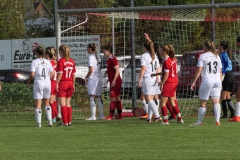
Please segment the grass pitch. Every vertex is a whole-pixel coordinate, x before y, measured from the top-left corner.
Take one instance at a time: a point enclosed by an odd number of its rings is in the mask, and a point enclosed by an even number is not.
[[[108,159],[115,160],[138,159],[136,160],[167,159],[239,159],[240,147],[240,123],[231,123],[226,120],[221,120],[221,126],[215,126],[214,117],[204,118],[204,126],[189,127],[190,124],[196,121],[196,117],[192,118],[184,118],[185,124],[179,124],[171,121],[169,126],[163,126],[159,123],[146,123],[145,120],[140,120],[137,118],[125,118],[124,120],[98,121],[73,120],[73,125],[69,127],[47,127],[47,122],[43,119],[42,128],[35,127],[34,114],[32,119],[28,119],[17,117],[0,118],[0,159],[7,160],[32,160],[43,159],[60,160],[65,159],[69,160],[76,159],[85,160]]]

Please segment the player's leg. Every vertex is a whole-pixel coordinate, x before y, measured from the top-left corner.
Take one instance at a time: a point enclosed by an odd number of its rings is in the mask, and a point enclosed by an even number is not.
[[[228,121],[233,122],[240,122],[240,82],[238,82],[238,85],[236,97],[237,98],[236,107],[235,116],[233,118]]]
[[[51,107],[49,103],[49,101],[51,94],[51,82],[49,81],[45,81],[47,82],[43,82],[42,85],[44,86],[43,93],[44,103],[46,116],[48,121],[48,125],[51,126],[52,126],[52,111]]]
[[[41,105],[43,97],[43,92],[41,88],[40,87],[39,82],[35,82],[37,83],[34,83],[33,92],[34,92],[35,108],[35,115],[37,126],[37,127],[41,127],[41,120],[42,114]]]
[[[167,100],[168,102],[168,97],[164,96],[167,94],[163,91],[162,93],[161,100],[161,111],[163,119],[163,120],[162,124],[166,125],[164,124],[168,125],[169,124],[168,121],[168,111],[166,106]]]
[[[58,94],[57,101],[58,99],[58,103],[61,108],[60,110],[61,110],[62,119],[62,123],[61,123],[57,126],[68,126],[68,113],[66,103],[66,99],[68,86],[67,86],[66,82],[61,81],[59,84],[58,91],[57,96]]]
[[[49,102],[51,107],[52,113],[52,122],[56,122],[56,117],[58,114],[57,108],[56,97],[56,82],[51,81],[51,94]]]
[[[175,83],[171,85],[175,85],[173,87],[173,94],[172,92],[171,97],[169,97],[170,102],[172,106],[174,114],[177,116],[177,122],[179,123],[183,123],[184,121],[183,122],[182,118],[178,104],[177,100],[176,99],[177,84]]]
[[[102,89],[101,84],[101,79],[99,79],[98,82],[96,95],[98,96],[95,97],[95,101],[98,103],[99,115],[98,119],[103,120],[104,118],[104,111],[103,102],[101,96]]]
[[[96,104],[94,99],[96,94],[97,86],[97,81],[92,79],[89,79],[88,82],[87,86],[88,90],[88,94],[90,99],[90,106],[91,116],[85,120],[96,120]]]
[[[118,98],[117,92],[118,92],[116,88],[117,82],[116,85],[113,87],[111,87],[112,83],[111,85],[111,81],[110,83],[110,102],[109,113],[110,111],[109,115],[104,119],[107,120],[112,120],[113,118],[116,106],[117,96]]]
[[[72,85],[74,85],[72,81],[68,82],[68,88],[66,94],[66,101],[67,115],[67,120],[68,126],[71,126],[72,122],[72,107],[70,103],[72,95],[74,91],[74,86]]]
[[[122,110],[123,108],[120,96],[122,83],[122,79],[121,78],[117,78],[116,83],[116,90],[115,88],[116,91],[115,92],[117,97],[116,98],[116,106],[118,114],[119,115],[115,118],[118,119],[122,119],[123,118],[122,115]]]
[[[221,104],[222,102],[222,108],[223,116],[222,114],[221,118],[228,118],[227,113],[228,104],[227,101],[227,96],[228,86],[229,84],[227,78],[228,78],[227,75],[227,73],[222,82],[221,100],[222,100]]]
[[[142,103],[142,107],[145,113],[145,115],[140,117],[140,119],[147,119],[148,117],[148,104],[147,104],[143,94],[143,92],[141,92],[141,94],[140,99]]]
[[[229,110],[230,110],[231,116],[230,114],[229,118],[233,118],[235,114],[235,111],[233,103],[231,99],[231,92],[228,92],[226,97]]]

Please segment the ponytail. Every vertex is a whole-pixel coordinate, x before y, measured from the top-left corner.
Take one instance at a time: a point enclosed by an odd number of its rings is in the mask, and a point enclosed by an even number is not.
[[[228,42],[224,41],[220,41],[220,46],[222,46],[225,51],[227,51],[228,56],[231,61],[233,58],[231,50]]]
[[[149,50],[149,52],[151,56],[152,60],[155,60],[155,55],[154,44],[152,42],[148,43],[150,42],[146,42],[145,44],[144,42],[144,47],[145,47],[148,52]]]
[[[59,51],[60,49],[63,53],[63,56],[68,62],[70,58],[70,48],[69,47],[65,45],[61,45],[59,48]]]
[[[210,50],[217,58],[218,55],[216,50],[214,46],[214,43],[211,41],[208,40],[204,41],[204,46],[206,46],[208,50]]]
[[[40,46],[38,46],[35,51],[37,53],[41,56],[45,55],[44,54],[44,48]]]
[[[171,59],[175,59],[175,51],[174,47],[170,44],[166,44],[168,45],[164,45],[161,47],[164,52],[166,52],[166,53]]]

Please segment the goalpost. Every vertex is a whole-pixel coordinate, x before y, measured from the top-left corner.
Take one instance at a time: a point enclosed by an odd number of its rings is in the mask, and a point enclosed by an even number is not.
[[[115,54],[118,58],[120,63],[120,73],[123,80],[123,86],[122,94],[123,106],[131,108],[135,103],[137,107],[141,107],[141,103],[139,99],[139,93],[141,90],[136,87],[140,67],[139,58],[142,53],[142,45],[144,41],[143,33],[147,32],[150,36],[152,40],[160,46],[169,43],[173,44],[176,54],[184,56],[178,56],[181,61],[179,69],[179,83],[177,95],[180,108],[183,115],[196,115],[196,108],[198,105],[198,96],[197,98],[198,87],[194,91],[190,91],[190,86],[193,76],[195,70],[198,53],[193,51],[201,50],[203,41],[208,39],[213,40],[217,43],[221,40],[229,41],[234,52],[234,65],[239,65],[239,56],[235,42],[240,30],[240,3],[210,4],[189,5],[161,6],[130,7],[116,8],[98,8],[88,7],[87,4],[82,8],[72,5],[70,9],[58,9],[57,4],[57,0],[54,0],[55,4],[55,22],[57,42],[56,47],[63,43],[71,47],[71,55],[77,64],[78,68],[77,81],[78,84],[72,101],[73,109],[73,118],[86,118],[89,114],[89,105],[86,87],[84,85],[82,79],[87,70],[87,61],[88,55],[86,51],[86,45],[93,42],[98,45],[98,54],[101,58],[103,63],[107,62],[102,55],[101,46],[105,44],[110,43],[115,47]],[[109,91],[109,87],[106,81],[105,69],[102,69],[103,82],[102,80],[104,107],[107,113],[109,106],[109,100],[108,95]],[[135,48],[132,47],[132,35],[134,35]],[[215,29],[215,37],[212,37],[212,30]],[[134,23],[134,33],[132,30],[132,23]],[[134,75],[133,77],[131,68],[133,68]],[[133,48],[136,54],[132,54]],[[216,12],[211,12],[213,8]],[[137,94],[137,99],[133,96]],[[213,21],[215,25],[213,29]],[[130,64],[135,64],[134,67]]]

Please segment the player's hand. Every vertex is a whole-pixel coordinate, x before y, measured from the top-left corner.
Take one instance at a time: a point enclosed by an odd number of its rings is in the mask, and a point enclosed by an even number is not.
[[[191,85],[190,89],[193,90],[194,90],[195,84],[195,83],[194,81]]]
[[[160,91],[163,92],[163,85],[160,81],[159,85],[160,83]]]
[[[59,92],[58,85],[57,83],[56,86],[56,91]]]
[[[148,34],[146,33],[144,33],[144,37],[148,42],[152,42],[151,41]]]
[[[156,76],[156,74],[151,74],[151,78],[152,77]]]
[[[31,85],[31,81],[32,80],[28,79],[27,84],[30,85]]]
[[[137,85],[139,89],[141,86],[142,82],[140,81],[138,81],[138,85]]]
[[[156,76],[156,82],[159,83],[160,81],[160,80],[159,76]]]
[[[85,78],[85,84],[86,86],[88,82],[88,78]]]
[[[111,87],[114,87],[116,85],[116,81],[114,81],[111,83]]]

